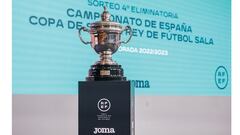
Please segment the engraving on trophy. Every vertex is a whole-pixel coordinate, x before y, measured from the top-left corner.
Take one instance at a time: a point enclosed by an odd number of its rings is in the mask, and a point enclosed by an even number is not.
[[[93,49],[100,55],[100,60],[95,63],[89,70],[88,77],[86,77],[87,82],[88,81],[96,81],[103,80],[105,81],[110,80],[116,80],[125,81],[127,77],[124,77],[124,72],[121,66],[116,62],[112,60],[112,55],[117,51],[121,44],[126,44],[131,40],[132,34],[132,30],[130,26],[122,27],[119,23],[111,21],[110,18],[111,14],[107,11],[106,7],[104,7],[104,11],[101,15],[101,21],[98,21],[90,24],[90,30],[85,27],[81,27],[79,30],[79,36],[81,41],[85,44],[90,44]],[[81,35],[81,31],[84,31],[89,33],[91,37],[91,41],[84,41]],[[129,33],[129,38],[125,41],[121,41],[121,35],[123,31],[128,31]]]
[[[98,43],[102,44],[106,44],[105,43],[107,40],[107,33],[103,32],[100,32],[99,35],[99,39]]]
[[[108,75],[110,75],[110,70],[101,70],[100,73],[101,76]]]

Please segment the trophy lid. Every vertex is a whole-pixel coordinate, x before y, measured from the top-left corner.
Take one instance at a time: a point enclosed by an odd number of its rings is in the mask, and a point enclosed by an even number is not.
[[[91,23],[90,27],[92,28],[90,29],[94,29],[98,31],[100,30],[111,31],[119,32],[119,34],[122,30],[122,25],[121,27],[120,23],[111,21],[110,18],[111,14],[108,12],[106,7],[104,5],[104,10],[101,15],[101,21],[96,21],[98,22]]]

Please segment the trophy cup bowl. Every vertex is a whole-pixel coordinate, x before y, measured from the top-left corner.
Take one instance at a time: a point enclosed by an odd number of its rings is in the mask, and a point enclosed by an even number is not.
[[[118,49],[122,43],[124,44],[128,43],[131,39],[132,35],[132,30],[130,26],[127,26],[123,28],[119,23],[110,21],[110,14],[106,9],[104,6],[104,10],[101,16],[102,21],[98,21],[90,24],[90,30],[85,27],[81,27],[79,30],[79,37],[81,41],[85,44],[90,44],[93,49],[94,49],[96,53],[100,54],[100,61],[98,61],[93,65],[92,65],[90,70],[89,71],[89,76],[85,79],[89,81],[108,80],[126,80],[126,77],[123,76],[123,70],[120,65],[119,65],[115,62],[112,59],[112,54],[114,54]],[[86,41],[82,38],[81,34],[81,30],[89,33],[91,37],[91,41]],[[121,41],[121,35],[124,31],[128,31],[130,36],[129,37],[126,41]]]
[[[90,25],[91,29],[90,30],[85,27],[81,27],[79,30],[79,36],[81,41],[85,44],[90,44],[95,51],[99,54],[102,52],[107,51],[111,51],[112,54],[114,54],[122,43],[126,44],[127,43],[128,43],[132,36],[132,31],[130,26],[127,26],[123,29],[119,24],[114,22],[112,23],[106,22],[106,25],[102,24],[105,22],[98,22]],[[91,41],[89,42],[84,41],[81,35],[81,31],[85,31],[91,34]],[[130,36],[127,41],[121,41],[121,33],[126,30],[130,32]]]

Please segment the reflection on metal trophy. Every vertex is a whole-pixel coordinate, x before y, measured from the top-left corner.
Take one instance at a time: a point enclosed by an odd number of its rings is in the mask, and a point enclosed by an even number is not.
[[[98,21],[90,24],[90,30],[85,27],[81,27],[79,30],[79,36],[81,41],[85,44],[90,44],[95,51],[99,54],[100,54],[100,61],[98,61],[93,65],[91,67],[89,71],[89,74],[86,78],[87,81],[93,81],[118,80],[122,81],[126,80],[126,77],[124,77],[123,68],[122,70],[121,65],[117,64],[116,62],[112,60],[112,54],[114,54],[118,49],[122,42],[123,43],[125,44],[129,42],[132,36],[132,30],[130,26],[127,26],[123,28],[119,23],[110,21],[110,14],[106,9],[106,7],[104,7],[104,11],[101,15],[101,21]],[[84,41],[81,35],[81,31],[84,31],[90,33],[91,37],[91,41],[90,42]],[[125,41],[121,41],[121,33],[124,31],[128,31],[130,35],[128,39]]]

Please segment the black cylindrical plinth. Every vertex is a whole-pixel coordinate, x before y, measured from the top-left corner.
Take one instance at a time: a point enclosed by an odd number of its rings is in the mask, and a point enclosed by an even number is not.
[[[124,77],[124,72],[121,66],[121,65],[116,64],[112,65],[104,65],[99,64],[95,65],[92,65],[90,69],[89,70],[89,74],[87,78],[86,76],[86,80],[89,81],[115,81],[113,80],[120,81],[125,81],[126,79],[126,77]]]

